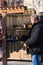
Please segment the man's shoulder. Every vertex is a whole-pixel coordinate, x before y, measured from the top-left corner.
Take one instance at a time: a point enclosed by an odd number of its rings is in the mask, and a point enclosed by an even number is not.
[[[38,29],[40,29],[40,25],[38,24],[34,26],[33,29],[33,30]]]
[[[32,25],[34,26],[31,27],[35,28],[39,27],[40,23],[41,22],[38,22]]]

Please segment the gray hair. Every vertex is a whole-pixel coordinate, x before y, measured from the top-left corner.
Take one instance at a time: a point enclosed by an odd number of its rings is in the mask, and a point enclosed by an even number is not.
[[[30,18],[34,18],[35,19],[38,21],[40,20],[40,17],[38,15],[34,14],[33,13],[30,17]]]

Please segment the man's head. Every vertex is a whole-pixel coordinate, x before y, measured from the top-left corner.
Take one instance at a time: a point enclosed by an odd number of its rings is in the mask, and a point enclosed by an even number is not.
[[[30,17],[30,18],[32,25],[37,22],[39,21],[39,16],[35,14],[32,14]]]

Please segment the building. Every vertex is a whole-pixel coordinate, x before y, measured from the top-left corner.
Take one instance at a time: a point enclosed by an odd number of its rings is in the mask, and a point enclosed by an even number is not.
[[[39,8],[39,14],[42,21],[43,21],[43,0],[40,0],[39,3],[40,3]]]
[[[40,7],[39,12],[43,12],[43,0],[40,0],[39,4],[40,3],[40,5],[39,5]]]
[[[24,13],[24,9],[25,7],[23,5],[23,1],[21,0],[0,0],[0,13],[4,12],[9,13]]]
[[[28,11],[29,8],[30,9],[35,10],[38,15],[39,10],[39,6],[41,1],[39,0],[0,0],[0,7],[5,7],[5,6],[9,7],[20,6],[26,6]]]
[[[40,6],[39,0],[27,0],[29,1],[25,0],[24,1],[24,7],[26,4],[27,8],[27,9],[31,8],[35,10],[38,15],[39,9],[39,4]]]
[[[25,7],[26,5],[28,9],[31,8],[33,8],[32,4],[33,6],[32,1],[33,0],[27,0],[29,1],[25,0],[24,1],[23,3]]]
[[[27,0],[29,1],[25,0],[24,1],[24,7],[26,5],[28,9],[31,8],[35,9],[37,14],[40,14],[38,13],[43,12],[43,0]]]
[[[10,7],[11,6],[27,6],[27,9],[31,8],[35,9],[37,14],[39,13],[37,12],[43,11],[43,0],[0,0],[0,7],[6,6]],[[7,2],[4,2],[5,1]],[[40,10],[39,11],[39,9],[40,9]]]
[[[18,5],[16,6],[23,5],[23,0],[4,0],[0,0],[0,6],[3,6],[4,2],[5,1],[7,2],[8,6],[15,6]]]

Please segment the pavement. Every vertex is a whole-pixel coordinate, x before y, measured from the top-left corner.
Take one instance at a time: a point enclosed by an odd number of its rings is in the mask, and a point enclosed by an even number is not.
[[[16,58],[14,57],[18,58],[20,56],[19,60],[20,58],[24,60],[24,59],[28,60],[29,58],[31,61],[30,54],[28,57],[25,51],[21,50],[21,51],[18,52],[20,53],[14,54],[17,52],[13,52],[11,55],[11,59],[12,57]],[[7,61],[7,65],[32,65],[32,62],[30,61],[31,62],[27,61]],[[2,51],[0,49],[0,57],[2,57],[1,54],[2,56]],[[3,65],[3,63],[4,62],[0,61],[0,65]],[[40,64],[43,65],[43,63]],[[20,54],[20,55],[19,56],[19,54]]]
[[[32,65],[32,62],[28,62],[20,61],[9,61],[8,60],[7,65]],[[1,61],[0,60],[0,65],[3,65]],[[43,63],[40,64],[43,65]]]

